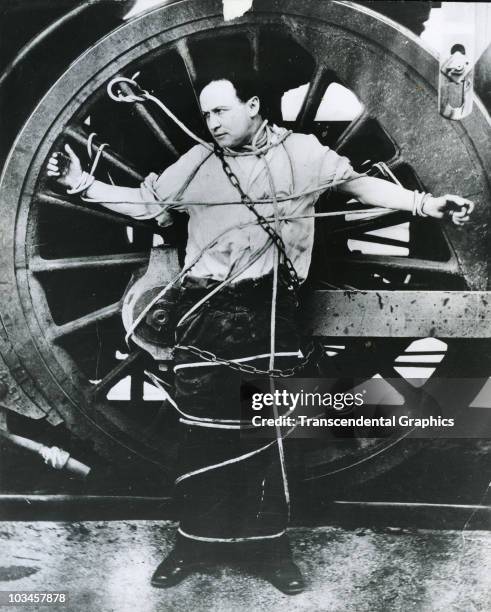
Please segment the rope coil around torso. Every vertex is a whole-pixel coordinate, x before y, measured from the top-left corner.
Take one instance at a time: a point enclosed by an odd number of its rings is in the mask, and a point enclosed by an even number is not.
[[[291,261],[286,252],[285,245],[277,230],[272,228],[270,222],[255,209],[253,201],[243,190],[238,179],[225,159],[222,149],[217,144],[215,147],[215,153],[220,160],[224,171],[231,183],[238,191],[241,197],[241,201],[256,217],[261,226],[270,237],[282,256],[288,271],[293,289],[297,294],[300,283],[295,269]],[[269,164],[261,153],[262,160],[263,159],[268,170],[268,176],[270,176]],[[274,200],[273,204],[277,204],[275,197],[275,192],[271,195]],[[272,190],[275,185],[271,185]]]
[[[309,190],[282,198],[277,196],[271,170],[265,156],[270,149],[282,143],[292,133],[287,131],[273,143],[268,137],[265,143],[257,146],[258,137],[261,129],[267,128],[265,121],[247,150],[235,151],[210,144],[199,137],[174,115],[163,102],[142,88],[135,80],[139,73],[135,73],[131,78],[120,76],[114,78],[107,84],[107,92],[110,98],[117,102],[132,103],[149,101],[155,104],[183,131],[195,141],[217,156],[227,177],[240,194],[240,203],[246,206],[252,212],[256,219],[252,224],[259,224],[269,236],[277,254],[281,256],[289,276],[290,287],[297,293],[301,284],[294,266],[287,254],[285,245],[279,233],[279,222],[291,217],[278,215],[278,202],[291,200],[315,192],[319,193],[336,184],[334,180],[325,187]],[[270,183],[271,197],[254,202],[242,188],[237,177],[226,160],[226,156],[238,157],[243,156],[254,156],[263,159]],[[272,315],[272,331],[270,365],[269,370],[259,370],[251,366],[244,366],[228,360],[222,359],[211,353],[195,347],[176,346],[176,348],[194,353],[206,361],[214,361],[248,373],[265,374],[272,376],[290,376],[305,365],[305,361],[297,367],[282,371],[274,368],[274,331],[275,325],[273,319],[275,308],[277,273],[279,258],[276,254],[274,260],[273,306]],[[235,224],[223,232],[203,248],[199,254],[165,287],[157,294],[137,317],[126,335],[127,342],[149,311],[164,295],[178,281],[195,265],[205,251],[213,247],[224,233],[248,224]],[[230,283],[253,263],[248,261],[247,266],[227,278],[201,300],[181,318],[180,323],[192,312],[218,291]],[[274,207],[274,217],[265,217],[256,210],[255,205],[261,203],[272,203]],[[115,87],[120,83],[125,83],[133,88],[133,93],[115,93]],[[336,212],[323,214],[302,215],[297,218],[345,214],[349,211]],[[173,204],[178,205],[183,202],[161,202],[171,209]],[[306,361],[312,355],[313,348],[308,351]],[[96,155],[97,162],[102,150],[101,146]],[[97,163],[94,163],[91,172],[92,176]],[[158,217],[161,211],[156,214],[146,218]],[[267,242],[259,251],[267,247]],[[150,204],[159,204],[157,200]],[[347,182],[338,180],[339,184]]]

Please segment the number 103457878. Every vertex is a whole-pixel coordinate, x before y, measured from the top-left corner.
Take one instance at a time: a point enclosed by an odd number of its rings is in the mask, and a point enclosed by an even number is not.
[[[68,600],[68,594],[65,592],[54,592],[32,591],[0,591],[0,605],[25,605],[40,604],[42,605],[67,604]]]

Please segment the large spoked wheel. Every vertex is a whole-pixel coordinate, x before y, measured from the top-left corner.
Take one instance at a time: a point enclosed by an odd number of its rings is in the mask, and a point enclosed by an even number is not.
[[[489,199],[489,121],[480,106],[462,123],[451,123],[438,116],[436,99],[437,63],[410,33],[368,10],[343,3],[264,0],[242,18],[224,23],[221,1],[192,0],[154,10],[122,26],[93,46],[63,74],[31,115],[7,159],[1,183],[3,258],[1,273],[2,320],[14,356],[23,366],[13,372],[36,406],[59,412],[69,428],[109,458],[142,464],[148,469],[173,474],[175,417],[144,383],[145,357],[126,348],[120,314],[121,299],[133,271],[147,261],[150,247],[158,241],[183,246],[183,228],[162,232],[153,222],[135,221],[68,196],[47,181],[42,171],[50,154],[68,142],[81,154],[107,141],[97,176],[102,180],[135,186],[151,171],[159,172],[193,144],[171,123],[143,105],[116,104],[106,97],[106,84],[117,74],[130,76],[139,70],[141,85],[159,97],[190,127],[205,137],[196,98],[195,82],[216,60],[249,61],[266,85],[265,100],[273,120],[281,121],[281,99],[285,91],[309,84],[296,120],[287,124],[299,131],[316,133],[322,141],[349,156],[361,171],[365,162],[384,162],[406,187],[465,194],[476,202],[476,213],[470,231],[411,221],[407,215],[350,220],[342,216],[334,223],[319,222],[311,279],[314,287],[445,289],[486,289],[487,203]],[[362,463],[361,478],[390,465],[393,459],[384,460],[384,448],[393,457],[394,438],[344,447],[343,452],[322,448],[306,459],[307,478],[330,476]],[[354,122],[329,122],[315,117],[328,87],[337,82],[352,90],[364,108]],[[403,255],[369,254],[352,245],[361,243],[401,247],[401,240],[379,233],[386,227],[408,223]],[[410,343],[388,341],[377,348],[377,358],[367,375],[393,373],[394,360]],[[443,351],[437,375],[452,371],[464,348]],[[338,355],[364,350],[365,342],[325,340],[339,346]],[[130,377],[128,397],[114,400],[114,387]],[[341,197],[320,201],[320,208],[346,207]]]

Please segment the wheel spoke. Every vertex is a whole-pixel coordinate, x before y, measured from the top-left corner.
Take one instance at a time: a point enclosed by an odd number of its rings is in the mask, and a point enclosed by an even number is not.
[[[190,80],[192,86],[194,91],[197,80],[197,72],[195,64],[190,52],[188,44],[185,39],[181,39],[176,46],[178,52],[184,64]]]
[[[142,102],[135,102],[134,106],[137,113],[145,124],[146,124],[157,139],[176,159],[179,154],[177,150],[161,127],[150,112],[148,110]],[[120,83],[120,88],[124,94],[132,94],[132,89],[128,84],[123,82],[124,83]]]
[[[413,406],[410,404],[411,400],[420,400],[421,392],[418,388],[414,386],[399,372],[394,368],[399,366],[399,364],[388,364],[382,363],[378,369],[379,373],[384,379],[388,380],[390,385],[404,397],[405,405],[412,408]],[[420,403],[413,401],[413,404],[416,408]]]
[[[138,402],[142,401],[143,397],[144,389],[144,382],[145,378],[142,372],[140,371],[135,373],[131,376],[130,389],[130,402]]]
[[[361,233],[394,226],[410,220],[409,214],[405,212],[396,212],[389,215],[385,215],[372,219],[365,220],[357,222],[349,222],[345,227],[337,228],[331,230],[327,228],[323,231],[330,235],[339,234],[348,234],[349,237],[356,236]],[[370,213],[368,209],[366,213]]]
[[[121,214],[127,207],[121,204],[107,208],[68,194],[46,175],[45,165],[54,148],[68,143],[87,160],[88,133],[98,131],[97,145],[107,140],[96,175],[104,180],[108,171],[115,183],[137,187],[143,176],[174,161],[174,156],[191,146],[179,128],[148,103],[114,104],[107,99],[105,85],[113,74],[131,75],[140,69],[148,90],[156,93],[195,132],[204,136],[194,97],[208,66],[232,67],[247,59],[257,76],[270,72],[264,101],[275,119],[293,107],[301,131],[316,133],[321,142],[352,158],[353,167],[362,173],[373,162],[384,161],[405,187],[412,189],[404,164],[414,164],[428,188],[438,191],[446,181],[479,194],[474,228],[484,227],[482,210],[488,194],[483,146],[486,122],[478,109],[456,132],[453,124],[433,120],[434,93],[428,80],[435,63],[415,41],[373,14],[367,15],[353,3],[259,1],[242,18],[224,22],[221,3],[197,0],[173,5],[169,1],[95,41],[56,81],[27,119],[4,170],[2,201],[12,203],[3,224],[15,229],[16,248],[8,249],[8,266],[14,270],[20,301],[6,325],[22,366],[40,389],[25,388],[36,404],[46,396],[66,417],[69,429],[92,442],[105,458],[144,469],[157,480],[165,468],[165,487],[175,470],[175,419],[165,412],[157,421],[158,392],[142,384],[141,372],[150,356],[122,355],[125,332],[119,311],[125,286],[138,265],[147,260],[150,240],[169,236],[161,250],[183,260],[187,237],[185,215],[175,215],[179,227],[159,228],[156,220],[132,219]],[[475,324],[454,332],[462,336],[478,335],[479,323],[460,288],[467,282],[472,289],[483,288],[485,277],[481,254],[486,253],[484,232],[476,231],[471,239],[450,226],[449,235],[463,269],[455,276],[450,275],[449,255],[437,220],[414,218],[407,212],[378,217],[368,213],[341,215],[325,223],[316,220],[315,253],[311,271],[312,289],[324,277],[344,287],[359,286],[358,293],[331,292],[315,314],[319,330],[345,345],[346,377],[357,375],[357,368],[368,376],[378,373],[372,354],[379,350],[392,379],[399,379],[394,365],[393,335],[400,354],[414,338],[441,337],[449,342],[450,358],[446,357],[440,376],[448,375],[474,351],[455,351],[451,315],[465,311]],[[350,441],[331,435],[308,448],[298,468],[304,481],[329,474],[334,488],[343,481],[343,472],[363,481],[392,468],[411,446],[394,447],[403,430],[386,430],[380,440]],[[371,241],[388,244],[384,238],[362,235],[376,229],[392,239],[409,236],[409,257],[364,256],[356,249],[383,253]],[[319,202],[319,210],[353,208],[346,194],[334,193]],[[460,299],[434,296],[424,305],[414,289],[419,286],[463,295]],[[380,126],[397,141],[402,157],[384,155],[391,143],[382,141]],[[406,366],[424,365],[423,353],[411,363],[408,356],[396,364],[404,376]],[[341,82],[363,107],[350,105],[347,91],[340,92],[339,103],[332,99]],[[96,413],[82,409],[93,392]],[[330,68],[336,71],[335,83],[321,82]],[[52,190],[43,201],[37,205],[37,190]],[[360,247],[346,244],[348,238],[364,241]],[[353,316],[359,303],[367,318]],[[331,257],[346,264],[346,270],[337,268]],[[112,394],[122,386],[131,396]],[[336,326],[336,318],[345,316],[346,324]],[[287,105],[282,99],[286,92],[292,92]],[[25,376],[13,371],[24,387]],[[352,121],[365,108],[365,118]],[[322,3],[330,6],[327,13],[319,8]],[[396,231],[382,230],[403,223]],[[444,162],[456,168],[441,169]]]
[[[36,201],[42,204],[54,205],[67,210],[91,215],[100,219],[121,224],[127,226],[144,229],[153,233],[163,235],[163,228],[148,221],[139,220],[112,212],[95,208],[90,205],[82,205],[71,202],[60,197],[56,194],[49,192],[40,192],[35,195]]]
[[[68,336],[85,328],[112,317],[119,313],[121,308],[121,304],[119,301],[108,306],[104,307],[71,321],[59,326],[54,325],[48,330],[48,338],[54,342],[58,342],[64,337]]]
[[[196,84],[198,80],[198,74],[196,70],[196,65],[189,49],[189,46],[186,40],[182,39],[177,43],[176,47],[177,51],[183,62],[187,72],[190,83],[199,106],[199,102],[198,97],[196,93]]]
[[[362,233],[350,236],[352,238],[361,241],[384,245],[388,246],[403,247],[408,248],[408,241],[399,240],[392,238],[381,236]]]
[[[415,356],[421,355],[419,356],[444,356],[446,352],[445,349],[439,350],[414,350],[410,349],[412,350],[408,350],[402,355],[400,355],[404,357]]]
[[[143,351],[138,349],[128,355],[128,357],[119,363],[109,372],[105,375],[101,381],[92,388],[91,393],[93,399],[97,399],[107,392],[111,388],[120,380],[130,373],[131,371],[142,358],[144,354]]]
[[[117,169],[122,171],[129,176],[139,182],[142,182],[144,178],[134,167],[120,156],[105,147],[102,151],[101,157]],[[71,126],[67,126],[64,131],[65,135],[71,138],[76,142],[86,148],[88,144],[88,138],[82,128]],[[97,153],[98,146],[93,140],[91,144],[93,153]]]
[[[297,129],[304,129],[310,124],[314,122],[317,110],[321,102],[327,88],[334,80],[334,73],[325,67],[318,67],[313,78],[310,83],[309,87],[298,116],[296,124]]]
[[[368,115],[367,111],[363,111],[358,118],[353,121],[339,138],[334,148],[338,153],[346,156],[350,159],[353,166],[362,170],[366,170],[373,162],[383,162],[389,166],[400,159],[400,150],[396,143],[379,122]]]
[[[334,147],[337,152],[340,152],[352,139],[357,137],[360,132],[365,129],[366,125],[370,120],[370,117],[367,111],[363,111],[356,119],[349,124],[345,130],[340,136]]]
[[[252,61],[252,66],[255,73],[259,73],[259,30],[256,28],[247,30],[247,37],[249,41],[251,49]]]
[[[335,263],[340,266],[345,266],[370,267],[378,269],[393,270],[401,270],[409,272],[423,272],[440,273],[452,275],[458,275],[459,271],[457,262],[453,260],[443,262],[407,257],[376,255],[364,255],[362,256],[355,255],[330,259],[330,263]]]
[[[192,56],[186,39],[181,39],[176,45],[177,51],[183,62],[191,87],[196,104],[196,108],[200,118],[204,120],[201,112],[201,107],[197,90],[197,81],[198,79],[196,66]]]
[[[120,253],[122,254],[104,255],[98,255],[82,257],[75,257],[56,259],[47,259],[37,256],[32,258],[29,265],[31,271],[35,273],[43,273],[79,269],[104,268],[142,264],[148,261],[148,253]]]
[[[398,157],[394,159],[387,161],[386,164],[390,171],[396,175],[399,173],[403,175],[400,179],[404,187],[405,185],[407,189],[416,188],[420,190],[424,190],[424,186],[414,168],[401,157]],[[412,184],[407,186],[408,181]]]
[[[397,360],[394,366],[398,368],[435,368],[439,363],[439,361],[421,361],[401,360]]]

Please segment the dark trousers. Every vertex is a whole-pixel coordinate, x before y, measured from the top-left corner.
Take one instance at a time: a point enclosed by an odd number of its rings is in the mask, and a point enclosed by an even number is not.
[[[239,424],[244,418],[244,387],[254,375],[245,374],[221,365],[209,364],[187,351],[176,348],[175,355],[176,372],[175,381],[176,400],[180,413],[180,438],[179,475],[176,481],[176,496],[180,520],[179,539],[182,545],[223,544],[227,546],[239,543],[253,553],[265,554],[274,550],[285,553],[287,547],[285,535],[289,512],[277,440],[269,438],[249,438]],[[224,359],[245,359],[243,363],[267,370],[269,366],[272,275],[255,281],[245,281],[222,290],[181,323],[176,329],[176,345],[195,347],[209,351]],[[296,324],[296,301],[292,291],[282,284],[278,288],[275,353],[297,353],[299,346]],[[213,281],[188,278],[181,289],[178,311],[178,319],[213,287]],[[288,367],[298,362],[298,356],[284,355],[275,358],[275,368]]]

